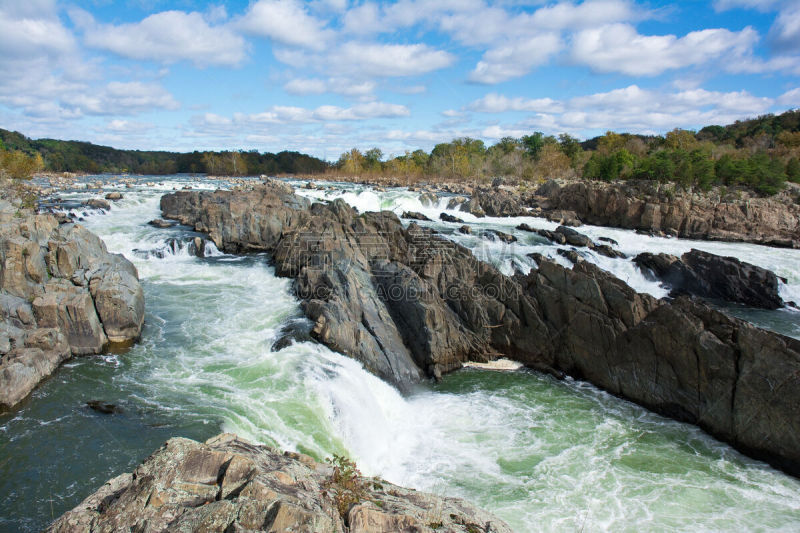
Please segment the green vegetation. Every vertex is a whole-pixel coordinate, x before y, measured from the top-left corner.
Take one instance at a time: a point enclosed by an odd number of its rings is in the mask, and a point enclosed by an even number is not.
[[[33,140],[15,132],[0,129],[0,147],[35,157],[39,156],[43,170],[59,172],[117,173],[128,172],[142,174],[203,173],[220,175],[299,174],[310,174],[323,172],[329,167],[328,163],[317,158],[296,152],[284,151],[277,154],[239,151],[178,153],[162,151],[121,150],[84,142],[47,139]]]
[[[645,179],[676,183],[680,187],[707,190],[715,185],[747,187],[763,195],[779,193],[787,180],[800,183],[800,111],[788,111],[780,115],[768,115],[726,126],[708,126],[697,132],[677,129],[662,136],[646,136],[608,132],[604,135],[582,142],[565,133],[556,137],[534,132],[518,139],[507,137],[487,148],[481,140],[462,138],[436,145],[429,155],[420,149],[383,161],[380,149],[374,148],[363,154],[356,148],[344,153],[333,167],[348,176],[387,177],[411,182],[422,179],[441,178],[455,180],[468,179],[487,180],[498,176],[529,180],[577,177],[596,180]]]
[[[325,492],[332,498],[341,517],[345,517],[352,506],[368,498],[367,485],[356,465],[353,461],[345,457],[334,454],[332,458],[326,460],[333,468],[333,473],[324,485]]]

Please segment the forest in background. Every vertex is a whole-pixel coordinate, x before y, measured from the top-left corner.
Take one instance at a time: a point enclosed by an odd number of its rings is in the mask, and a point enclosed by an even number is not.
[[[480,140],[464,137],[436,145],[430,153],[420,150],[386,158],[378,147],[364,151],[354,148],[342,154],[336,163],[331,163],[299,152],[261,153],[256,151],[182,152],[120,150],[85,142],[47,139],[32,140],[19,133],[0,129],[0,177],[23,178],[41,170],[63,172],[157,174],[202,173],[213,175],[311,175],[325,173],[332,176],[393,180],[408,184],[423,180],[487,180],[497,177],[531,180],[554,178],[580,178],[610,181],[620,179],[650,179],[706,190],[715,185],[744,186],[764,195],[774,194],[783,188],[786,181],[800,182],[800,110],[791,110],[779,115],[766,115],[724,126],[712,125],[697,131],[676,129],[662,136],[650,136],[612,132],[583,142],[567,134],[552,136],[537,132],[518,138],[507,137],[488,147]]]
[[[494,177],[509,177],[524,180],[539,180],[551,178],[580,178],[609,181],[621,179],[644,179],[676,183],[682,186],[707,190],[716,185],[748,187],[764,195],[773,195],[783,188],[786,181],[800,182],[800,110],[791,110],[779,115],[766,115],[725,126],[707,126],[698,131],[676,129],[662,136],[650,136],[610,132],[583,142],[567,134],[552,136],[537,132],[518,138],[506,137],[488,148],[483,141],[464,137],[436,145],[430,153],[418,150],[384,160],[381,150],[376,147],[363,152],[355,148],[342,154],[335,166],[335,171],[346,175],[399,177],[409,181],[432,178],[456,179],[490,179]]]

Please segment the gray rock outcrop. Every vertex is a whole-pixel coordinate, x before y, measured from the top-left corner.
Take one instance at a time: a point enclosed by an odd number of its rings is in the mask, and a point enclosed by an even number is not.
[[[511,529],[501,520],[463,500],[418,492],[391,484],[381,479],[362,476],[349,464],[319,463],[309,456],[252,444],[231,434],[221,434],[202,443],[182,438],[171,439],[133,471],[113,478],[75,508],[58,518],[46,531],[53,533],[82,533],[124,531],[239,531],[363,533],[413,531],[423,533],[438,531],[473,533],[510,533]]]
[[[745,192],[741,198],[720,196],[719,192],[693,194],[676,190],[673,185],[662,186],[655,182],[633,181],[611,183],[583,181],[561,184],[551,180],[538,189],[536,195],[529,200],[546,216],[572,212],[585,223],[676,235],[684,238],[755,243],[783,247],[800,248],[800,208],[786,192],[768,198],[749,197]]]
[[[689,299],[660,300],[638,293],[614,276],[582,260],[568,269],[537,255],[537,267],[527,275],[505,276],[492,266],[477,260],[467,249],[413,223],[405,228],[391,212],[359,214],[339,199],[328,205],[303,206],[279,185],[268,184],[253,193],[213,192],[177,192],[162,197],[164,217],[177,219],[211,235],[218,247],[230,251],[256,248],[272,252],[278,275],[292,277],[304,310],[313,323],[312,336],[332,348],[361,361],[367,369],[402,388],[423,376],[436,377],[460,367],[465,360],[484,361],[506,355],[533,368],[560,376],[568,373],[663,414],[699,425],[721,439],[793,473],[800,474],[800,379],[800,341],[759,329]],[[250,216],[281,224],[256,226],[234,213],[233,205],[248,204]]]
[[[645,252],[635,257],[634,262],[641,268],[648,270],[670,287],[675,294],[689,294],[706,298],[718,299],[764,309],[776,309],[782,307],[784,303],[779,293],[779,278],[771,271],[739,260],[733,257],[725,257],[694,249],[679,258],[668,254],[653,254]]]
[[[144,297],[135,267],[123,256],[108,253],[104,244],[98,237],[79,225],[68,224],[60,225],[53,216],[19,213],[4,202],[0,207],[0,408],[10,408],[23,399],[62,362],[72,356],[100,353],[109,342],[127,343],[139,337],[144,319]]]

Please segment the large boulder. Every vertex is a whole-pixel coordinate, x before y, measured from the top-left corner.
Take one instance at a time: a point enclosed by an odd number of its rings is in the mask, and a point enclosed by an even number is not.
[[[670,287],[675,294],[689,294],[706,298],[718,299],[759,308],[776,309],[785,305],[779,293],[779,280],[772,271],[739,260],[733,257],[725,257],[693,249],[679,258],[666,254],[641,253],[634,260],[638,266],[647,270]]]
[[[8,214],[12,207],[0,203],[0,408],[12,407],[27,396],[39,382],[51,374],[59,364],[73,355],[101,353],[109,342],[126,342],[139,337],[144,319],[144,298],[135,267],[123,256],[108,253],[102,240],[81,226],[73,224],[60,225],[52,215]]]
[[[351,533],[407,531],[431,532],[435,530],[465,533],[479,531],[510,533],[511,529],[501,520],[463,500],[418,492],[391,484],[381,479],[362,476],[353,464],[341,459],[338,463],[319,463],[309,456],[252,444],[232,434],[221,434],[202,443],[182,438],[172,438],[132,472],[114,477],[72,510],[59,517],[46,531],[56,533],[83,533],[109,531],[284,531]]]

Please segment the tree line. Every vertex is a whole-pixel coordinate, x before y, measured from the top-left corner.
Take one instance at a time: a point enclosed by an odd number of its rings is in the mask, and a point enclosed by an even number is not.
[[[182,153],[162,151],[121,150],[85,142],[48,139],[32,140],[17,132],[0,129],[0,152],[19,152],[28,156],[41,158],[42,170],[58,172],[115,173],[128,173],[158,175],[181,173],[204,173],[218,175],[244,175],[311,174],[323,172],[330,167],[327,162],[309,155],[292,151],[283,151],[279,153],[260,153],[256,151],[211,151]]]
[[[355,148],[343,153],[334,166],[336,172],[352,176],[386,176],[411,182],[421,179],[481,180],[496,177],[508,177],[524,180],[555,178],[579,178],[608,181],[622,179],[650,179],[706,190],[715,185],[745,186],[765,195],[775,194],[783,188],[786,181],[800,182],[800,110],[792,110],[779,115],[766,115],[725,126],[709,126],[697,131],[676,129],[661,136],[647,136],[611,132],[582,142],[567,133],[553,136],[538,132],[518,138],[507,137],[488,147],[480,140],[464,137],[436,145],[430,153],[420,150],[386,158],[380,149],[373,148],[363,152]]]

